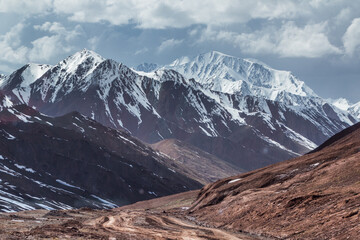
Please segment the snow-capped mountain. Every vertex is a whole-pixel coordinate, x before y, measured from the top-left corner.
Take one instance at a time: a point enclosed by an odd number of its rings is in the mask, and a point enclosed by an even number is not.
[[[335,106],[340,109],[344,111],[348,111],[348,110],[352,104],[350,103],[349,102],[347,99],[343,98],[338,98],[340,99],[327,99],[327,101]]]
[[[20,69],[6,78],[2,87],[3,93],[3,103],[12,104],[25,103],[48,115],[57,116],[73,111],[77,111],[109,127],[128,130],[131,134],[149,143],[154,143],[164,139],[175,138],[191,144],[222,159],[245,169],[252,169],[289,158],[311,150],[332,135],[357,121],[353,115],[336,107],[317,96],[313,91],[289,72],[275,70],[254,60],[244,60],[216,52],[212,52],[198,56],[193,59],[182,58],[153,72],[135,71],[116,61],[105,59],[90,50],[83,50],[52,66],[37,79],[25,79],[24,69]],[[19,91],[19,85],[12,82],[20,84],[27,91]]]
[[[31,63],[24,66],[10,75],[9,77],[4,78],[0,85],[1,89],[6,90],[12,91],[12,93],[16,95],[18,99],[22,102],[27,103],[29,100],[31,88],[30,85],[40,77],[52,67],[49,65],[44,65]]]
[[[163,66],[162,69],[172,69],[182,74],[188,79],[193,79],[204,88],[209,90],[214,94],[231,94],[238,99],[247,96],[252,96],[264,100],[270,100],[284,105],[288,108],[310,121],[330,137],[334,133],[334,129],[330,130],[332,123],[324,128],[322,122],[319,118],[323,117],[327,118],[326,122],[331,122],[335,119],[350,125],[360,119],[354,119],[355,115],[342,107],[339,101],[330,106],[327,101],[321,98],[302,81],[296,78],[291,72],[276,70],[256,60],[250,59],[242,59],[214,51],[197,56],[193,59],[185,58],[181,58],[168,65]],[[263,112],[272,114],[263,105]],[[244,112],[249,112],[246,107],[240,110]],[[240,100],[239,106],[243,105]]]
[[[288,104],[290,99],[296,104],[298,99],[291,99],[292,95],[303,97],[318,97],[315,93],[301,81],[299,80],[288,71],[281,71],[273,69],[266,65],[256,60],[244,59],[238,58],[220,53],[220,52],[213,51],[198,56],[191,60],[188,58],[183,58],[176,60],[172,63],[163,67],[166,69],[173,69],[185,76],[187,79],[193,78],[199,83],[210,90],[220,92],[231,94],[252,95],[252,96],[263,97],[268,100],[284,102]]]
[[[139,201],[181,192],[186,190],[200,188],[201,184],[192,179],[185,176],[174,169],[172,160],[147,146],[124,132],[105,127],[89,118],[75,112],[54,118],[44,115],[25,105],[20,105],[4,109],[0,114],[0,211],[13,211],[37,209],[41,208],[50,209],[64,209],[85,207],[110,208]]]
[[[357,103],[350,106],[348,111],[352,113],[354,115],[359,119],[360,119],[360,102]]]
[[[348,112],[355,116],[356,118],[360,120],[360,102],[354,104],[350,103],[347,99],[343,98],[338,98],[340,99],[327,99],[327,101],[335,106],[340,109]]]

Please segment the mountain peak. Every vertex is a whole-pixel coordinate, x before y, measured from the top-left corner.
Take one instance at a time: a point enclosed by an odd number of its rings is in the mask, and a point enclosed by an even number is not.
[[[22,90],[25,90],[28,86],[34,82],[39,78],[53,66],[45,64],[28,63],[16,71],[6,78],[3,79],[2,80],[0,76],[0,86],[4,88],[22,88]]]
[[[86,49],[82,49],[84,50],[79,51],[60,62],[57,66],[64,70],[65,70],[66,73],[71,74],[75,74],[75,72],[80,70],[82,71],[86,71],[86,75],[90,74],[100,63],[106,60],[106,59],[101,56],[93,51]]]
[[[99,64],[99,63],[104,61],[105,59],[100,55],[95,52],[84,48],[84,49],[68,57],[59,64],[64,64],[70,66],[76,66],[82,63],[83,62],[88,61],[90,62]]]
[[[347,111],[351,105],[347,99],[343,98],[339,98],[337,99],[328,99],[328,101],[338,108],[344,111]]]
[[[229,55],[216,51],[210,51],[210,52],[199,55],[191,59],[185,58],[179,58],[172,63],[163,67],[177,71],[182,74],[188,79],[193,78],[202,85],[214,91],[232,94],[252,95],[265,97],[266,99],[280,101],[286,101],[294,95],[301,96],[317,97],[317,95],[303,82],[298,79],[288,71],[283,71],[274,69],[256,60],[249,60]],[[244,89],[244,84],[250,87]],[[298,101],[298,97],[294,97],[294,100]]]

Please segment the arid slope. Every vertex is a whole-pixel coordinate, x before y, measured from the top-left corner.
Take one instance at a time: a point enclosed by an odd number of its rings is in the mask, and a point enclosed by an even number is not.
[[[170,164],[169,167],[173,168],[178,172],[183,174],[203,184],[207,184],[223,178],[235,175],[246,171],[236,166],[218,158],[215,156],[200,149],[185,142],[175,139],[167,139],[151,145],[155,149],[167,155],[173,162],[168,161],[163,164]]]
[[[190,215],[204,224],[229,230],[246,232],[263,236],[290,239],[357,239],[360,233],[360,123],[337,134],[311,153],[295,159],[280,163],[258,170],[218,181],[203,188],[200,192],[198,198],[189,211]]]

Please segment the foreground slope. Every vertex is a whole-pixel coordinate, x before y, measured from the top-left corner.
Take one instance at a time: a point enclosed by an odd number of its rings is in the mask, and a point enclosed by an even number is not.
[[[45,239],[57,237],[72,239],[108,239],[112,238],[123,239],[247,239],[357,239],[360,234],[360,160],[360,124],[356,124],[331,138],[310,154],[251,172],[224,179],[208,185],[202,189],[144,201],[110,210],[92,210],[88,209],[51,211],[31,211],[0,215],[0,237],[7,238],[14,236],[19,238],[30,237],[38,239]]]
[[[280,163],[255,171],[218,181],[203,188],[200,192],[197,200],[190,209],[190,215],[202,223],[231,230],[248,232],[266,236],[289,239],[356,239],[360,234],[360,227],[359,223],[360,215],[360,124],[356,124],[331,138],[311,153],[298,158]]]
[[[178,171],[191,178],[194,179],[203,184],[207,184],[215,181],[219,179],[238,174],[246,171],[234,165],[228,163],[204,151],[185,142],[175,139],[167,139],[151,145],[155,149],[156,149],[175,160],[172,162],[166,162],[171,164],[170,167],[174,168]]]
[[[0,239],[7,239],[102,239],[108,239],[157,240],[169,239],[196,240],[210,239],[223,240],[250,240],[259,239],[247,234],[237,233],[205,226],[199,226],[193,222],[183,218],[179,214],[185,211],[178,207],[186,208],[196,196],[196,192],[188,192],[143,202],[123,208],[110,210],[95,210],[87,209],[52,211],[39,210],[0,215]],[[173,211],[174,206],[179,210]]]
[[[14,211],[40,208],[51,209],[60,209],[77,208],[87,206],[99,208],[108,208],[120,206],[138,201],[194,189],[200,188],[201,184],[162,164],[167,161],[173,161],[160,154],[125,132],[113,130],[75,112],[56,118],[46,116],[25,105],[19,105],[15,107],[4,109],[0,114],[0,211]]]

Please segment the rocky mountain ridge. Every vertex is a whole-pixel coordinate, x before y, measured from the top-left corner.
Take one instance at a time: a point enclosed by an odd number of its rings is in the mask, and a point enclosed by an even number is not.
[[[71,56],[54,66],[36,65],[27,65],[5,78],[2,82],[3,106],[10,106],[14,104],[25,103],[50,116],[60,116],[75,110],[107,126],[117,129],[125,129],[133,135],[146,142],[153,143],[166,139],[174,138],[186,142],[241,168],[248,170],[257,168],[310,151],[333,134],[358,121],[354,115],[339,109],[320,98],[302,82],[288,72],[274,70],[264,65],[213,52],[196,57],[194,61],[186,59],[176,61],[171,65],[176,71],[165,67],[149,73],[134,71],[123,64],[104,58],[89,50],[84,50]],[[34,73],[30,76],[26,72],[43,73],[37,80]],[[236,78],[246,76],[245,81]]]

